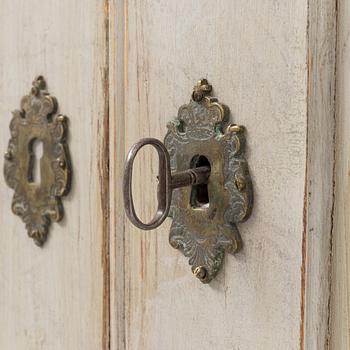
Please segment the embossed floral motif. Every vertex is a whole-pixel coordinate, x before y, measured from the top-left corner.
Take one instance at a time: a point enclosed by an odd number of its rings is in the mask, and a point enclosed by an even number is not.
[[[25,224],[28,234],[40,247],[46,241],[49,227],[52,221],[59,221],[63,216],[63,209],[61,198],[69,192],[71,180],[71,169],[68,148],[66,143],[67,119],[61,115],[54,116],[57,106],[56,100],[45,89],[45,80],[40,76],[34,80],[30,93],[21,99],[21,109],[14,111],[10,126],[11,138],[8,145],[8,149],[5,155],[4,174],[6,182],[15,192],[12,203],[12,210],[16,215],[20,216]],[[40,183],[33,182],[30,175],[33,159],[33,152],[30,145],[36,140],[43,143],[43,156],[40,162],[41,175],[42,179]]]
[[[253,198],[252,186],[247,163],[244,157],[245,139],[243,127],[232,124],[227,126],[228,116],[228,108],[222,104],[214,97],[210,97],[211,87],[205,79],[196,84],[190,103],[180,107],[177,118],[168,124],[168,131],[164,142],[170,155],[171,168],[172,172],[185,170],[189,167],[193,166],[195,157],[203,157],[210,163],[211,173],[207,187],[209,202],[206,206],[193,207],[191,200],[193,193],[191,187],[176,188],[173,193],[171,209],[168,215],[173,218],[169,240],[171,245],[176,249],[180,249],[189,260],[192,270],[203,283],[208,283],[215,277],[222,265],[225,252],[233,253],[239,250],[241,246],[241,238],[236,224],[247,219],[251,213]]]

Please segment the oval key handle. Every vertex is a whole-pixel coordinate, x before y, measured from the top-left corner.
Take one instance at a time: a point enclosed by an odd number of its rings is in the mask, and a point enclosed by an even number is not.
[[[123,185],[124,204],[126,213],[131,222],[136,226],[144,230],[150,230],[156,228],[164,221],[168,214],[170,208],[171,198],[171,183],[170,160],[169,155],[164,145],[159,140],[152,138],[144,138],[132,146],[127,156],[125,165]],[[133,201],[132,186],[132,180],[133,166],[135,158],[140,149],[146,145],[152,145],[157,151],[159,159],[157,196],[158,202],[157,210],[154,216],[150,222],[146,224],[141,221],[136,214]]]
[[[127,215],[131,222],[137,227],[144,230],[149,230],[154,229],[161,225],[169,213],[171,202],[173,189],[181,187],[199,184],[207,184],[210,174],[210,167],[205,166],[171,174],[169,153],[163,143],[157,139],[153,138],[143,138],[132,146],[127,156],[124,172],[123,185],[124,206]],[[150,145],[155,148],[158,154],[159,163],[158,172],[158,182],[157,193],[158,205],[156,213],[149,223],[145,223],[140,220],[136,213],[133,200],[132,187],[132,178],[133,166],[135,158],[140,149],[146,145]]]

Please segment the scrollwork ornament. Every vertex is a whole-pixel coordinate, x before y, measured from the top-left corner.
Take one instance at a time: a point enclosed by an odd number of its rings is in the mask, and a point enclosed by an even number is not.
[[[57,100],[47,92],[44,78],[40,76],[34,79],[30,93],[22,98],[19,110],[14,111],[10,125],[10,132],[11,136],[5,156],[4,169],[4,174],[6,182],[15,192],[13,197],[12,206],[13,213],[21,217],[26,227],[28,234],[38,246],[42,246],[46,241],[51,221],[59,222],[63,216],[63,208],[61,197],[67,195],[70,189],[72,172],[67,141],[67,131],[68,127],[67,118],[62,115],[55,115],[57,108]],[[34,182],[31,176],[34,156],[32,146],[34,141],[42,142],[43,148],[43,155],[39,161],[41,178],[40,183]]]
[[[251,212],[253,201],[252,185],[247,162],[244,156],[245,146],[244,127],[233,124],[228,124],[228,108],[210,95],[212,89],[207,80],[203,79],[194,87],[191,101],[179,109],[177,118],[168,123],[168,131],[164,143],[169,153],[172,172],[183,171],[190,167],[195,166],[195,160],[201,157],[209,162],[211,168],[211,172],[207,188],[209,199],[206,205],[193,206],[191,199],[193,195],[193,187],[184,187],[173,190],[172,203],[169,215],[172,219],[169,240],[171,245],[176,249],[180,249],[189,260],[193,273],[204,283],[208,283],[216,276],[222,265],[225,252],[235,253],[242,247],[242,240],[236,224],[246,220]]]

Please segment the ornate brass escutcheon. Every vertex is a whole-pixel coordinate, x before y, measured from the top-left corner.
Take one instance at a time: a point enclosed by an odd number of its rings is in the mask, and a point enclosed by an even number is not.
[[[57,101],[45,90],[46,86],[43,76],[39,76],[34,81],[30,93],[22,98],[20,105],[22,109],[14,111],[10,126],[11,137],[5,157],[4,174],[7,184],[15,191],[12,203],[12,211],[24,221],[29,236],[40,246],[46,241],[49,228],[51,221],[60,221],[63,216],[63,209],[61,198],[69,192],[71,180],[71,167],[68,148],[66,141],[67,131],[67,118],[62,115],[54,115],[57,109]],[[35,145],[42,145],[42,155],[40,159],[35,158]]]
[[[126,213],[133,224],[142,229],[153,229],[159,226],[167,216],[172,218],[169,241],[173,247],[182,251],[189,260],[193,273],[204,283],[208,283],[216,276],[222,265],[225,252],[234,253],[240,249],[242,244],[240,235],[236,224],[245,221],[251,213],[253,202],[252,185],[247,163],[244,157],[245,143],[244,127],[228,123],[229,109],[215,98],[210,96],[212,88],[206,79],[201,79],[194,88],[190,102],[180,107],[177,118],[168,124],[168,131],[163,144],[158,140],[149,138],[141,140],[133,146],[129,152],[125,166],[124,179],[124,201]],[[132,193],[132,178],[133,162],[138,151],[146,144],[154,145],[159,155],[158,209],[150,223],[144,223],[138,218],[134,208]]]

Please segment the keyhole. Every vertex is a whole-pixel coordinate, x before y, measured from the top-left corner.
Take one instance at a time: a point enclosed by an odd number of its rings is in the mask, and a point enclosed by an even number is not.
[[[209,208],[209,202],[208,185],[206,184],[202,184],[198,185],[193,185],[191,190],[190,203],[193,209],[194,208],[198,208],[205,209]],[[195,168],[199,167],[206,166],[210,167],[210,163],[206,157],[202,155],[197,155],[192,158],[191,164],[191,168]]]
[[[41,182],[41,172],[40,167],[41,159],[43,155],[43,142],[37,139],[33,139],[29,144],[29,150],[30,156],[28,174],[28,182],[33,183],[40,184]]]

